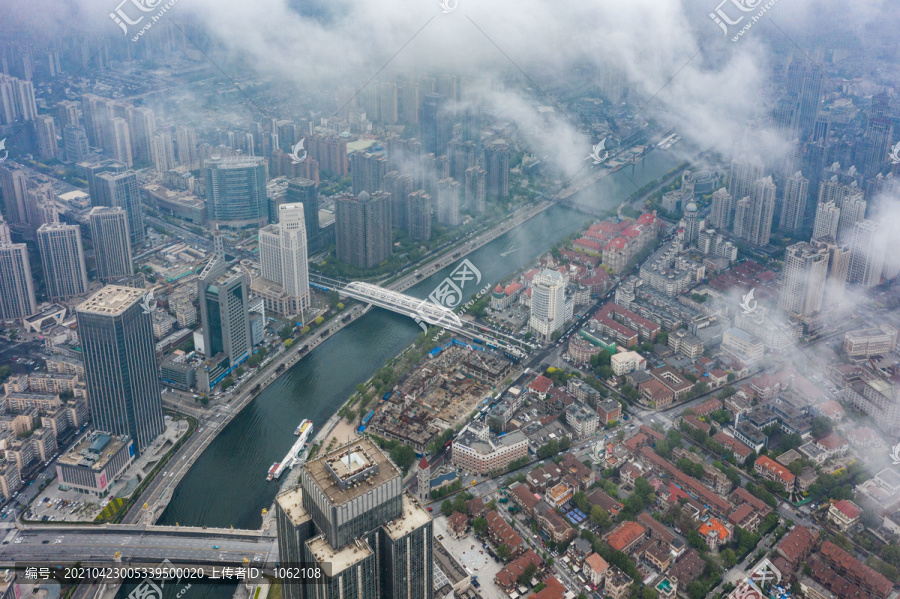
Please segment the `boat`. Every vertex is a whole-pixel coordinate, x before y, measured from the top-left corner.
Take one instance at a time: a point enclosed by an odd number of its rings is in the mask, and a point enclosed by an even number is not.
[[[312,422],[307,419],[302,422],[298,428],[300,430],[299,437],[282,460],[273,464],[268,473],[267,480],[277,480],[283,474],[285,470],[292,468],[301,461],[301,455],[306,447],[314,428]]]
[[[307,419],[304,419],[298,426],[295,430],[294,435],[299,436],[303,431],[306,424],[311,422]]]

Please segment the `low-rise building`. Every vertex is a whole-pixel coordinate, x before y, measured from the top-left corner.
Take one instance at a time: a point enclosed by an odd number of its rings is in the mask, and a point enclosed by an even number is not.
[[[613,354],[610,359],[610,363],[613,373],[617,376],[622,376],[633,371],[646,369],[646,360],[640,353],[633,351],[627,351]]]
[[[841,530],[845,532],[857,522],[859,521],[862,511],[856,504],[849,500],[843,499],[831,504],[828,513],[828,519],[832,522]]]
[[[454,466],[475,474],[485,474],[502,471],[508,468],[510,463],[528,455],[528,440],[521,431],[514,431],[499,437],[491,432],[488,427],[480,423],[473,422],[461,433],[457,436],[452,445],[452,462]]]
[[[583,568],[585,577],[593,587],[597,587],[602,584],[605,576],[610,567],[608,563],[597,553],[592,553],[585,558]]]
[[[766,479],[782,484],[787,492],[791,492],[794,488],[796,477],[784,466],[773,460],[767,456],[759,456],[755,462],[754,470],[757,474]]]
[[[566,422],[572,429],[576,438],[583,438],[592,435],[597,429],[599,421],[599,417],[596,411],[588,408],[582,403],[576,402],[566,408]]]
[[[647,530],[641,525],[636,522],[627,521],[620,524],[610,532],[606,539],[607,542],[614,551],[621,551],[627,554],[639,544],[646,539]]]
[[[56,464],[57,477],[61,487],[67,487],[77,492],[89,494],[99,497],[105,497],[114,483],[134,460],[136,454],[134,441],[126,435],[114,437],[106,432],[92,432],[81,440],[67,453],[58,458]]]
[[[611,422],[620,420],[622,414],[621,409],[621,405],[618,401],[611,399],[597,403],[597,411],[599,418],[599,422],[605,425]]]
[[[729,542],[732,536],[733,532],[729,524],[724,523],[714,518],[710,518],[709,520],[701,525],[698,530],[699,534],[706,540],[708,546],[713,550]]]
[[[611,566],[607,571],[604,583],[604,592],[610,599],[623,599],[628,598],[633,580],[616,566]]]

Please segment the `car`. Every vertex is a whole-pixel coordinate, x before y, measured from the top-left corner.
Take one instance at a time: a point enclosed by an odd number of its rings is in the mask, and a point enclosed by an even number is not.
[[[218,548],[219,550],[219,546],[217,545],[213,545],[212,548],[217,550]]]

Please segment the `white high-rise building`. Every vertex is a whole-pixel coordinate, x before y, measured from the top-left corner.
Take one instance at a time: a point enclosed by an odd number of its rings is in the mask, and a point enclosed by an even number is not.
[[[14,320],[29,317],[37,312],[37,305],[26,243],[14,244],[0,239],[0,320]]]
[[[156,125],[155,116],[152,110],[146,107],[139,107],[128,109],[128,123],[132,149],[134,159],[142,163],[149,163],[153,161],[153,151],[151,145],[153,137],[156,132]]]
[[[796,233],[803,229],[805,212],[809,194],[809,181],[799,171],[786,179],[780,216],[780,225],[787,233]]]
[[[460,214],[460,193],[459,184],[452,178],[446,178],[438,181],[437,193],[437,217],[440,224],[451,226],[455,226],[459,225],[461,221]]]
[[[813,240],[809,243],[815,248],[824,249],[829,252],[829,265],[825,288],[825,295],[823,303],[826,307],[840,303],[843,299],[848,278],[851,252],[849,245],[836,242],[831,238],[820,240]]]
[[[723,187],[713,193],[712,198],[712,205],[709,217],[709,223],[712,228],[727,229],[731,228],[731,223],[734,211],[734,199],[727,189]]]
[[[88,293],[88,282],[80,226],[53,223],[42,225],[37,232],[38,245],[48,294],[52,300],[64,299]]]
[[[200,168],[200,162],[197,150],[196,132],[192,127],[178,126],[176,130],[177,157],[180,165],[192,170],[196,170]]]
[[[738,200],[750,195],[754,182],[764,177],[764,164],[760,156],[749,157],[742,156],[732,161],[730,173],[727,188],[732,197]]]
[[[172,169],[176,166],[175,153],[175,148],[171,133],[167,131],[159,131],[152,136],[150,143],[152,160],[158,173],[164,173]]]
[[[263,227],[259,232],[260,265],[262,277],[280,286],[288,296],[287,309],[292,314],[298,314],[309,307],[310,301],[306,231],[305,226],[304,206],[300,203],[289,203],[278,206],[279,223]]]
[[[869,220],[863,220],[855,224],[850,243],[851,251],[848,281],[866,287],[872,287],[880,283],[886,248],[879,235],[879,228],[876,222]]]
[[[561,330],[566,322],[566,300],[565,296],[566,280],[562,273],[555,270],[545,269],[533,277],[532,286],[532,301],[529,325],[530,329],[545,341],[550,341],[554,332]]]
[[[133,166],[133,157],[130,134],[128,123],[124,118],[111,118],[108,138],[105,146],[114,159],[124,164],[129,168]]]
[[[840,219],[840,208],[833,202],[819,203],[817,209],[812,240],[820,240],[830,238],[837,241],[838,226]]]
[[[867,203],[863,198],[862,190],[843,199],[840,205],[840,217],[837,238],[840,241],[845,241],[850,238],[857,223],[865,219]]]
[[[128,217],[126,211],[120,207],[112,207],[96,206],[89,212],[89,220],[98,278],[103,282],[108,283],[116,279],[133,273],[133,264],[130,239]]]
[[[23,169],[17,164],[11,161],[4,166],[0,167],[0,191],[2,191],[5,218],[11,225],[28,223],[27,191],[27,178]]]
[[[48,115],[39,115],[35,121],[35,129],[38,147],[38,152],[41,157],[49,160],[56,159],[59,154],[59,148],[57,138],[55,122],[52,116]]]
[[[754,182],[751,187],[750,195],[741,199],[736,205],[734,229],[734,234],[754,245],[764,246],[769,243],[775,206],[776,188],[770,176]]]
[[[805,242],[801,242],[788,247],[785,254],[782,286],[778,304],[781,309],[787,312],[803,316],[808,316],[820,310],[822,306],[829,263],[829,251],[824,248],[817,248]]]

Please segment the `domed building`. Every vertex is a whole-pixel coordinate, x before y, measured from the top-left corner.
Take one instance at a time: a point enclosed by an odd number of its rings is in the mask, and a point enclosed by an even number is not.
[[[689,202],[685,207],[683,218],[684,238],[684,246],[695,245],[699,237],[700,229],[699,208],[695,202]]]

